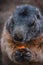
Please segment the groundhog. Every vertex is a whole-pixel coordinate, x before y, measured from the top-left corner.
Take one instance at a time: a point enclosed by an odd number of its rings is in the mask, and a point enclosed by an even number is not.
[[[39,9],[39,8],[36,7],[31,5],[25,4],[23,5],[21,5],[17,6],[14,12],[5,23],[2,35],[1,40],[1,44],[2,58],[2,65],[24,65],[22,64],[27,65],[38,65],[35,63],[43,63],[43,22],[42,15]]]

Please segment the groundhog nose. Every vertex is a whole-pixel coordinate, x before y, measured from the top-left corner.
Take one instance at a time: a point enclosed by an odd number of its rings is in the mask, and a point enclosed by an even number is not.
[[[15,33],[14,36],[14,40],[17,41],[21,41],[22,43],[23,39],[23,35],[19,33]]]

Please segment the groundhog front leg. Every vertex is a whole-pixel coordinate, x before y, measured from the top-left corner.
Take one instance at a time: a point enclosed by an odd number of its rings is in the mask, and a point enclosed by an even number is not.
[[[2,54],[2,65],[17,65],[11,61],[6,54]]]
[[[10,35],[5,31],[7,30],[4,30],[2,35],[1,42],[1,46],[2,58],[2,65],[18,65],[12,62],[14,61],[11,61],[9,57],[10,55],[8,53],[12,52],[12,46],[15,46],[11,44],[13,44],[13,42],[11,42],[11,38]]]

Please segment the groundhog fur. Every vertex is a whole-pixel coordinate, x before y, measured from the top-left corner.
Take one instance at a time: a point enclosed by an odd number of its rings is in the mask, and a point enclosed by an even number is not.
[[[1,58],[2,62],[2,65],[24,65],[22,64],[27,65],[43,65],[43,23],[42,16],[38,8],[35,7],[30,5],[19,5],[21,6],[17,6],[15,13],[12,14],[14,15],[11,15],[7,21],[5,23],[4,28],[2,34],[1,41],[1,45],[2,59]],[[27,55],[25,58],[22,54],[22,56],[20,55],[16,55],[19,56],[20,56],[19,62],[17,59],[17,62],[15,58],[16,58],[15,52],[16,53],[17,50],[22,50],[22,49],[26,49],[28,51],[24,52],[25,51],[23,50],[21,53],[23,52],[24,56],[26,53]],[[37,11],[39,13],[34,14],[36,13],[33,13]],[[34,21],[38,23],[36,23],[35,22],[36,26],[34,25]],[[17,37],[14,37],[15,35],[16,32]],[[23,57],[22,61],[20,61],[22,57]],[[28,15],[26,14],[30,13],[30,15]],[[33,28],[37,29],[35,30],[35,32]],[[18,17],[18,13],[20,13],[19,15]],[[25,17],[27,16],[27,20]],[[22,19],[23,16],[23,21]],[[37,16],[35,15],[37,14]],[[13,21],[13,25],[12,23]],[[16,21],[16,25],[15,23]],[[38,24],[38,26],[36,25]],[[32,31],[32,35],[31,33]],[[27,12],[28,11],[30,12]],[[30,22],[27,22],[28,21]],[[13,27],[14,26],[16,27]],[[25,27],[26,26],[28,27]],[[31,29],[28,29],[29,28]],[[18,56],[17,58],[18,59]]]

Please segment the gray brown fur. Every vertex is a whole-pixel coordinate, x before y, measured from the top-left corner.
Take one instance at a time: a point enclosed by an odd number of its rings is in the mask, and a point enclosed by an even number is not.
[[[38,8],[32,6],[31,5],[22,5],[17,7],[17,9],[16,9],[15,13],[14,12],[12,16],[10,16],[10,18],[7,21],[4,26],[3,33],[2,33],[2,38],[1,38],[2,63],[3,65],[14,65],[15,64],[15,65],[21,65],[21,64],[29,65],[30,62],[30,65],[32,65],[33,62],[33,65],[36,65],[36,64],[41,63],[43,62],[43,36],[42,35],[43,35],[43,21],[42,21],[42,16]],[[29,51],[24,54],[31,53],[31,58],[30,59],[29,58],[27,63],[23,61],[23,62],[18,62],[15,60],[15,53],[18,50],[19,51],[19,50],[23,50],[18,47],[21,46],[21,45],[25,47],[26,51]],[[29,15],[27,15],[30,12],[30,14],[31,16],[30,16],[30,18],[29,18]],[[32,11],[35,11],[33,12],[34,16],[33,15],[31,15],[32,14]],[[15,33],[16,33],[17,37],[15,38]],[[28,7],[30,11],[29,12],[27,12],[28,11]],[[34,26],[34,20],[36,22]],[[21,17],[19,20],[19,16]],[[25,16],[27,16],[27,18],[25,18]],[[19,13],[19,16],[18,16],[18,13]],[[37,18],[37,15],[38,15],[38,18]],[[24,17],[24,19],[21,18]],[[31,20],[28,20],[28,18]],[[27,8],[27,10],[25,8]],[[30,8],[32,8],[32,10]],[[31,34],[31,32],[33,33]],[[34,64],[35,61],[35,64]],[[25,11],[26,10],[26,12]],[[39,12],[37,13],[37,12]],[[27,26],[25,27],[25,26]],[[31,27],[31,26],[33,26]],[[31,28],[29,29],[29,28]],[[31,35],[29,36],[29,35]],[[18,38],[20,38],[18,39]],[[42,45],[40,46],[40,45]],[[27,56],[29,56],[27,55]],[[26,59],[27,60],[27,58]],[[24,12],[25,12],[25,13]],[[27,13],[26,13],[27,12]],[[34,17],[35,16],[35,17]],[[32,18],[33,17],[33,18]],[[34,19],[35,18],[35,19]],[[27,22],[28,21],[28,22]],[[31,22],[32,21],[32,22]],[[28,24],[27,23],[28,23]],[[35,28],[34,28],[35,27]],[[32,31],[33,31],[33,32]],[[20,60],[21,60],[21,59]]]

